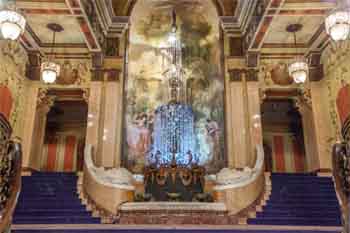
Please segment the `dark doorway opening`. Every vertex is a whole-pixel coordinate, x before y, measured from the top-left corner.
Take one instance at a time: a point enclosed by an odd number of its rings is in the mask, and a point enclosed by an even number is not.
[[[262,123],[264,144],[265,160],[265,170],[271,172],[286,172],[290,173],[299,172],[306,172],[306,166],[304,137],[302,121],[302,117],[295,104],[294,99],[266,99],[262,105]]]
[[[74,172],[83,170],[84,152],[88,111],[88,107],[85,101],[81,100],[58,100],[60,101],[55,101],[47,115],[47,120],[46,125],[44,142],[42,154],[42,170],[47,171],[55,171]]]

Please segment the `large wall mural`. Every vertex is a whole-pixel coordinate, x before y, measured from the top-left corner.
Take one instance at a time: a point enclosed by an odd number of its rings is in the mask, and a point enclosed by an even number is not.
[[[219,40],[219,19],[214,4],[209,0],[177,0],[157,1],[139,0],[133,10],[131,18],[130,36],[128,58],[128,76],[125,87],[126,91],[124,128],[126,136],[124,142],[123,159],[125,164],[132,172],[141,173],[145,165],[150,163],[153,141],[155,136],[154,127],[155,110],[160,106],[166,104],[168,89],[164,74],[171,64],[169,56],[169,47],[168,43],[172,20],[171,11],[175,10],[177,17],[178,34],[182,42],[182,64],[185,71],[185,102],[192,107],[194,115],[194,127],[196,146],[195,156],[198,163],[205,166],[209,172],[215,172],[222,168],[225,162],[224,153],[224,82],[221,67],[221,52]]]

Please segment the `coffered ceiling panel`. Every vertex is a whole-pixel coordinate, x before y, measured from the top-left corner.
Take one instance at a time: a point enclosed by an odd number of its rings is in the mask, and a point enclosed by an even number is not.
[[[100,51],[99,43],[86,13],[87,8],[82,5],[86,1],[74,0],[17,0],[17,7],[23,11],[27,20],[26,32],[22,36],[20,40],[23,46],[30,51],[37,51],[44,55],[50,52],[50,48],[52,47],[52,32],[47,28],[47,24],[52,23],[60,24],[65,30],[56,34],[56,39],[55,52],[62,54],[74,54],[74,56],[83,57],[90,52],[96,52]]]
[[[52,32],[46,27],[48,23],[55,23],[59,22],[64,29],[64,31],[56,34],[56,44],[83,44],[84,48],[85,44],[84,36],[80,29],[79,25],[75,17],[70,16],[58,15],[29,15],[31,16],[26,18],[29,25],[33,31],[34,35],[40,40],[41,44],[52,44]]]
[[[281,43],[294,44],[294,39],[293,34],[286,32],[286,27],[291,24],[299,24],[303,25],[302,31],[296,33],[297,37],[297,43],[301,43],[306,44],[311,40],[313,36],[317,31],[320,26],[323,22],[324,16],[309,16],[301,15],[299,16],[277,16],[273,21],[265,38],[264,43]]]

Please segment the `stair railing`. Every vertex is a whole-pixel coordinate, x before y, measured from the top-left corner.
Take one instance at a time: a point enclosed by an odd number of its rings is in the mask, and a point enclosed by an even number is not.
[[[12,131],[10,125],[4,116],[0,113],[0,233],[9,232],[10,227],[12,220],[13,213],[16,206],[21,187],[21,167],[22,155],[21,146],[18,140],[10,140],[11,135]]]
[[[343,233],[350,233],[350,174],[350,143],[342,142],[340,143],[336,143],[333,147],[332,157],[333,167],[333,176],[338,200],[341,208],[342,216]]]
[[[259,199],[263,196],[265,189],[264,162],[264,151],[262,145],[256,145],[256,159],[254,167],[248,171],[241,174],[243,175],[238,177],[234,175],[230,176],[230,171],[224,174],[228,177],[222,181],[216,181],[218,182],[214,189],[215,193],[214,194],[216,201],[223,202],[225,203],[228,209],[230,215],[236,215],[240,213],[259,202]],[[242,197],[238,203],[236,197]],[[247,190],[253,190],[248,192]]]
[[[113,223],[117,221],[118,217],[118,207],[124,203],[133,200],[135,187],[133,184],[133,178],[131,173],[124,168],[106,169],[103,167],[96,166],[94,159],[94,151],[92,145],[87,144],[85,148],[84,167],[83,177],[80,190],[80,196],[87,205],[92,211],[94,215],[100,216],[103,223]]]

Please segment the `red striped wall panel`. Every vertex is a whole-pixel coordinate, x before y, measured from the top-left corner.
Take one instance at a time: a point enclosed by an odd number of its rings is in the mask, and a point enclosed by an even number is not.
[[[269,133],[264,135],[264,143],[271,149],[272,167],[272,172],[305,172],[306,160],[304,150],[299,142],[295,138],[292,134],[288,133]]]
[[[54,138],[55,139],[43,145],[42,162],[42,170],[51,171],[59,171],[72,172],[77,171],[77,157],[78,141],[78,137],[74,135],[59,135]]]
[[[9,119],[12,107],[13,101],[11,92],[8,88],[8,87],[1,85],[0,88],[0,112],[8,119]]]
[[[277,172],[281,172],[285,171],[284,148],[284,144],[283,137],[281,136],[274,136],[273,139],[273,146],[274,144],[273,151],[275,156],[272,157],[275,159],[275,164],[276,164],[275,168]]]

